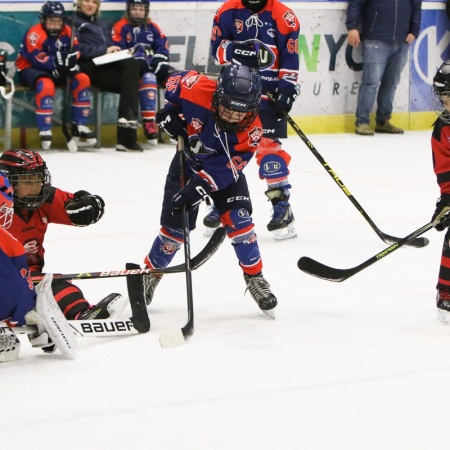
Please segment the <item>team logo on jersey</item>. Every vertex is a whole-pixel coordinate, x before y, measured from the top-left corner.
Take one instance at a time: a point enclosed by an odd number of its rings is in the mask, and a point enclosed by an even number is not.
[[[48,54],[44,52],[41,52],[36,55],[36,60],[42,63],[46,63],[47,62],[49,58]]]
[[[173,254],[176,250],[176,246],[173,244],[169,242],[165,242],[162,248],[162,250],[165,254],[169,255]]]
[[[257,126],[255,126],[252,130],[248,132],[249,138],[249,145],[252,146],[257,146],[259,143],[262,137],[263,131],[261,127]]]
[[[38,40],[38,35],[34,32],[28,36],[28,40],[33,47],[35,47]]]
[[[236,19],[234,20],[234,24],[236,31],[238,34],[242,32],[244,27],[243,21]]]
[[[239,156],[234,156],[231,160],[231,162],[227,163],[227,167],[231,169],[231,163],[232,163],[236,170],[238,171],[242,171],[245,167],[247,165],[247,161],[243,161],[241,157]]]
[[[28,256],[33,255],[38,253],[40,247],[38,242],[35,238],[31,240],[24,243],[24,248]]]
[[[200,75],[192,75],[185,77],[183,80],[183,84],[186,88],[190,89],[199,81],[200,77]]]
[[[191,124],[196,131],[197,133],[201,131],[203,127],[203,123],[200,119],[196,118],[194,118],[191,120]]]
[[[286,11],[284,15],[283,14],[283,18],[286,24],[289,28],[295,28],[296,26],[296,18],[293,12],[291,11]]]

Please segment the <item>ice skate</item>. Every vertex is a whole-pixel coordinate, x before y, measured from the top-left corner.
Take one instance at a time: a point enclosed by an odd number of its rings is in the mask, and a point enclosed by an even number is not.
[[[39,132],[39,136],[41,140],[41,146],[42,150],[49,150],[51,146],[52,140],[52,131],[50,130],[46,130],[48,131],[41,131]]]
[[[155,120],[145,120],[143,126],[144,124],[144,134],[147,140],[147,143],[155,147],[158,143],[158,133],[157,126]]]
[[[18,357],[20,349],[20,342],[8,324],[4,322],[0,322],[0,362],[4,362],[16,360]]]
[[[273,293],[271,292],[269,283],[265,279],[261,272],[257,275],[252,276],[244,273],[244,278],[247,285],[247,289],[250,293],[252,297],[258,305],[262,312],[268,317],[275,320],[274,309],[277,305],[277,300]]]
[[[89,320],[104,319],[113,318],[119,316],[124,310],[128,303],[128,299],[123,297],[119,294],[115,293],[111,293],[97,304],[98,305],[93,305],[89,308],[81,313],[80,314],[77,319],[80,320]]]
[[[266,195],[272,203],[273,207],[273,211],[272,218],[266,228],[271,231],[275,240],[281,240],[293,238],[297,237],[297,233],[294,225],[295,221],[290,204],[289,203],[288,198],[282,189],[273,189],[265,192]]]
[[[73,124],[72,127],[72,138],[75,143],[78,147],[94,147],[98,141],[95,137],[95,132],[91,131],[87,126],[83,125],[79,125]]]
[[[163,275],[149,274],[151,275],[144,275],[143,278],[144,289],[144,293],[146,304],[148,307],[151,303],[153,298],[154,292],[161,279]]]
[[[436,297],[438,313],[438,318],[444,325],[448,325],[450,321],[450,290],[441,288],[437,292],[437,297]]]
[[[214,205],[209,208],[209,209],[208,213],[203,220],[203,223],[205,227],[204,233],[204,237],[209,237],[212,235],[216,228],[217,228],[221,225],[219,212]]]

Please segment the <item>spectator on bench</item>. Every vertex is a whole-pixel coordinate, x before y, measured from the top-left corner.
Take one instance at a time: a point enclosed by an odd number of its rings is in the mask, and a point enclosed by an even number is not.
[[[121,48],[112,41],[110,29],[98,20],[100,4],[100,0],[77,0],[77,8],[75,22],[75,29],[79,42],[81,55],[79,64],[82,72],[88,75],[93,85],[105,91],[120,94],[117,129],[117,151],[142,152],[143,148],[137,143],[137,129],[140,125],[138,119],[140,74],[138,61],[131,58],[96,66],[92,60],[97,57],[121,51]]]

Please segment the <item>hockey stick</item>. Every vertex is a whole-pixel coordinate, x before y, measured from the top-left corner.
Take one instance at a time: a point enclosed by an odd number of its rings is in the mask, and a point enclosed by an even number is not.
[[[115,337],[133,335],[137,335],[138,331],[134,328],[131,320],[109,319],[104,319],[100,320],[69,320],[68,322],[77,337]],[[21,327],[16,327],[10,328],[17,334],[31,334],[36,332],[35,328],[31,326],[25,326]]]
[[[69,97],[70,95],[70,86],[71,78],[69,74],[67,74],[67,78],[63,101],[62,122],[62,132],[64,136],[68,150],[72,153],[76,153],[78,149],[77,145],[73,140],[71,135],[67,127],[67,108],[70,103]],[[74,0],[73,5],[72,19],[71,26],[71,36],[69,53],[73,53],[75,30],[75,18],[77,5],[77,1]]]
[[[167,331],[160,334],[160,345],[164,348],[180,345],[190,338],[194,332],[194,318],[193,299],[192,276],[192,262],[190,258],[190,243],[189,220],[189,214],[185,204],[182,209],[182,220],[184,243],[184,252],[186,271],[187,308],[188,314],[188,320],[184,327],[180,329]],[[179,153],[180,179],[181,188],[184,188],[186,183],[185,170],[185,163],[184,150],[185,146],[184,139],[179,135],[177,149]]]
[[[288,113],[285,112],[284,115],[290,125],[310,150],[331,177],[341,189],[347,197],[361,214],[378,236],[387,244],[392,244],[400,241],[400,238],[389,235],[383,232],[379,229],[342,181],[339,177],[324,159],[300,128]],[[420,248],[428,245],[429,241],[426,237],[412,239],[404,245]],[[272,101],[276,99],[269,93],[267,94]]]
[[[153,273],[167,274],[168,273],[179,273],[187,271],[185,263],[160,269],[150,269],[146,268],[142,269],[131,269],[133,270],[124,269],[112,271],[94,272],[82,273],[60,274],[54,274],[53,279],[65,280],[74,279],[93,279],[104,278],[121,277],[133,275],[147,275]],[[190,269],[195,270],[211,258],[224,240],[226,233],[224,227],[220,227],[215,230],[205,246],[190,262]],[[41,281],[44,275],[33,276],[31,280],[35,283]]]
[[[316,277],[326,280],[337,282],[342,282],[370,266],[380,260],[389,255],[400,247],[407,245],[424,233],[436,225],[436,221],[427,224],[405,237],[399,240],[380,252],[359,265],[348,269],[339,269],[328,266],[308,257],[301,257],[298,262],[298,268],[304,272]]]

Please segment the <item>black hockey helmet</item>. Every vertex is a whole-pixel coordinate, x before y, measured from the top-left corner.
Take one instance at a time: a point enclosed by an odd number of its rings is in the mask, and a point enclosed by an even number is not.
[[[4,229],[9,228],[12,222],[14,213],[13,208],[14,204],[13,199],[13,189],[6,175],[0,172],[0,226]]]
[[[49,36],[56,37],[61,33],[62,25],[60,29],[47,29],[46,24],[46,18],[60,18],[64,23],[65,15],[65,11],[64,7],[62,3],[58,1],[52,1],[48,0],[42,5],[39,16],[41,25]]]
[[[445,123],[450,123],[450,59],[442,63],[435,75],[433,79],[432,90],[432,100],[433,106],[436,112]]]
[[[14,190],[14,205],[22,209],[33,210],[41,206],[48,197],[50,193],[51,185],[51,176],[45,162],[37,151],[25,149],[20,149],[16,150],[6,150],[0,157],[0,169],[8,178]],[[18,197],[18,182],[41,182],[41,191],[34,195],[29,195],[25,197]]]
[[[267,3],[268,0],[242,0],[242,5],[251,10],[252,12],[257,13],[263,9]]]
[[[218,79],[216,91],[213,96],[212,109],[216,123],[224,131],[236,132],[242,131],[249,127],[253,122],[258,114],[261,98],[261,79],[257,69],[242,65],[234,64],[224,66]],[[227,119],[227,115],[218,109],[221,104],[227,112],[243,112],[247,113],[243,119],[238,122],[231,122]]]
[[[137,27],[142,25],[146,23],[148,19],[149,13],[149,0],[127,0],[126,5],[126,12],[125,16],[130,23],[132,25]],[[135,18],[131,17],[130,11],[130,7],[133,5],[143,5],[145,8],[145,13],[143,18]]]

